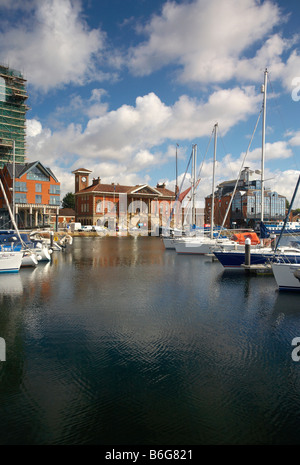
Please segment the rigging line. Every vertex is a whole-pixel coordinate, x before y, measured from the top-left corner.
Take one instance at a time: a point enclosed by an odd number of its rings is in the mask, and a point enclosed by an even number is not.
[[[211,133],[211,134],[207,147],[201,166],[200,166],[197,178],[198,180],[200,177],[200,176],[204,163],[206,156],[208,152],[209,147],[211,142],[214,131],[213,129]],[[199,183],[198,184],[199,186]]]
[[[255,127],[253,132],[247,149],[245,153],[243,158],[241,167],[240,168],[234,189],[230,198],[230,200],[224,217],[218,236],[219,239],[222,230],[224,227],[225,222],[231,206],[238,184],[243,167],[247,156],[250,149],[251,144],[258,125],[259,120],[263,109],[261,107],[261,109],[258,116]]]
[[[193,150],[192,150],[187,167],[184,175],[179,189],[177,195],[176,193],[175,201],[177,201],[181,192],[185,179],[186,175],[190,165],[193,153]],[[174,213],[174,205],[171,210],[168,222],[169,227],[170,225],[170,223]]]
[[[221,133],[219,131],[221,141],[223,148],[225,156],[228,154],[228,151],[225,146],[223,138]],[[229,162],[228,160],[227,165],[229,165],[231,171],[233,174],[235,170],[233,169],[232,162],[230,160],[231,158],[229,153]]]
[[[279,117],[283,128],[286,134],[288,130],[282,113],[279,108],[274,106],[273,108],[274,108],[277,113]],[[268,74],[267,79],[273,93],[275,94],[275,92],[272,85],[269,73]],[[292,158],[293,158],[296,169],[299,170],[296,157],[295,158],[294,152],[292,152],[293,154]]]

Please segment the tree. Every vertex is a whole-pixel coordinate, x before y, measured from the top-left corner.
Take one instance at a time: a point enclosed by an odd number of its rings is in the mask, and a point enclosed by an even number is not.
[[[64,197],[62,201],[62,208],[70,208],[74,210],[75,208],[75,196],[73,193],[69,192],[64,196]]]

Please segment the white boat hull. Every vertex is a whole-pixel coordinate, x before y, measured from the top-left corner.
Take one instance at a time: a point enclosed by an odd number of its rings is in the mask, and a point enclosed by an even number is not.
[[[203,255],[212,253],[212,249],[215,247],[226,247],[227,250],[235,250],[239,248],[239,244],[236,242],[229,239],[224,239],[208,238],[204,238],[196,240],[191,240],[189,241],[185,240],[176,242],[175,247],[177,253],[186,254],[199,254]]]
[[[165,249],[171,249],[175,250],[176,239],[175,239],[171,237],[163,237],[163,241]]]
[[[21,251],[1,251],[0,254],[0,273],[12,272],[18,272],[21,266],[23,256],[23,252]]]
[[[300,291],[300,264],[280,263],[272,263],[272,270],[279,290],[283,290]]]
[[[21,267],[28,267],[37,266],[38,262],[38,260],[35,254],[36,253],[28,252],[24,252],[23,255],[21,265]]]

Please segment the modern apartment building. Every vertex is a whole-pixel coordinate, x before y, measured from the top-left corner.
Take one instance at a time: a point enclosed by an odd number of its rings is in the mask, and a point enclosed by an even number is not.
[[[11,163],[15,160],[16,163],[24,163],[26,154],[25,142],[26,128],[25,130],[26,114],[28,107],[26,101],[28,97],[26,90],[26,81],[20,72],[0,64],[0,169],[7,163]]]
[[[254,227],[260,222],[261,216],[261,181],[254,178],[255,172],[246,167],[241,174],[233,200],[224,226],[229,228],[236,227]],[[284,219],[286,214],[286,198],[275,191],[265,188],[264,191],[264,222],[269,223],[275,223]],[[215,193],[214,218],[215,225],[222,225],[229,204],[236,184],[236,180],[230,180],[219,184]],[[205,221],[209,224],[211,216],[211,209],[212,195],[205,198]]]
[[[15,177],[13,174],[13,164],[6,164],[3,169],[0,169],[0,175],[8,201],[12,208],[17,223],[19,228],[31,228],[47,226],[56,226],[54,219],[58,217],[60,206],[60,183],[50,168],[45,167],[41,162],[37,161],[31,163],[15,164]],[[7,229],[9,224],[10,220],[4,196],[0,191],[0,228]],[[14,185],[14,194],[13,191],[13,183]]]

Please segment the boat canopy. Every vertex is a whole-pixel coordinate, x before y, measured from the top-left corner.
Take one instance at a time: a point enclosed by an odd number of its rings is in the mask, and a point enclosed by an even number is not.
[[[246,239],[249,238],[251,241],[251,245],[256,245],[260,243],[260,239],[259,238],[255,232],[247,232],[243,233],[236,233],[230,238],[233,240],[239,243],[240,244],[244,244]]]

